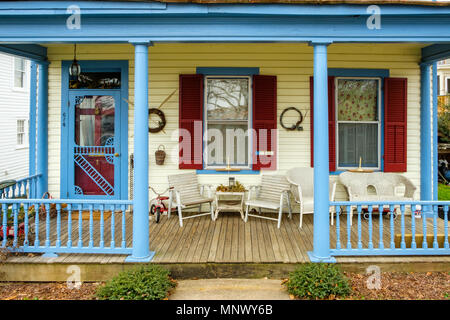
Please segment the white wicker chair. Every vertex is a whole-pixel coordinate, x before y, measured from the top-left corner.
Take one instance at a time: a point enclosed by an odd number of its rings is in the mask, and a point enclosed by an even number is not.
[[[349,198],[349,201],[409,201],[413,199],[416,188],[410,180],[401,174],[378,172],[368,173],[344,172],[339,175],[339,181],[346,187]],[[398,194],[398,188],[404,187],[404,194]],[[353,207],[350,213],[352,218],[353,212]],[[371,188],[375,191],[373,192],[369,192]]]
[[[174,189],[171,189],[169,195],[168,215],[169,219],[172,207],[176,207],[178,211],[180,227],[184,225],[182,220],[211,214],[212,221],[214,219],[214,213],[212,191],[210,185],[206,185],[208,188],[208,197],[203,196],[204,186],[199,186],[197,176],[195,173],[184,173],[186,174],[168,175],[169,186]],[[199,213],[185,217],[182,216],[182,209],[189,207],[194,207],[199,205]],[[201,205],[209,202],[210,208],[210,213],[201,213]],[[175,199],[173,198],[175,193]]]
[[[246,210],[244,222],[248,222],[248,216],[278,221],[277,227],[280,228],[283,208],[285,198],[289,211],[289,215],[290,219],[292,216],[289,197],[289,192],[290,186],[285,176],[281,175],[262,175],[261,186],[251,186],[248,196],[248,200],[245,202]],[[278,219],[264,216],[261,215],[261,208],[264,208],[274,210],[279,210]],[[249,214],[249,207],[255,207],[259,209],[260,215]],[[255,199],[251,199],[252,195],[252,189],[260,188]]]
[[[291,191],[294,198],[295,202],[299,204],[300,208],[300,220],[299,227],[302,228],[303,220],[303,213],[314,213],[314,168],[306,167],[296,167],[290,169],[287,173],[287,179],[291,184]],[[329,182],[329,189],[330,201],[334,201],[336,188],[336,182]],[[334,225],[334,208],[331,208],[331,224]]]

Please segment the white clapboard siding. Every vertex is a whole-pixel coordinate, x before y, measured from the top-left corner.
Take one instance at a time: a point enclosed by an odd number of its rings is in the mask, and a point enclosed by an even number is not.
[[[29,70],[30,64],[28,60],[26,64],[25,89],[21,90],[13,89],[14,61],[14,57],[10,55],[0,54],[0,146],[1,150],[0,163],[0,181],[11,179],[18,179],[26,177],[28,173],[29,152],[28,143],[29,96]],[[17,120],[25,120],[25,144],[22,148],[17,146],[17,137],[16,132]]]
[[[260,67],[260,75],[277,75],[278,117],[285,108],[293,106],[308,112],[302,124],[304,131],[286,131],[279,126],[279,137],[278,170],[269,173],[283,174],[293,166],[310,166],[310,107],[309,78],[313,72],[313,48],[305,44],[156,44],[149,48],[149,107],[157,107],[173,90],[178,89],[178,76],[182,73],[196,73],[196,67]],[[330,68],[373,68],[390,69],[390,77],[408,77],[408,162],[406,175],[418,186],[420,181],[420,73],[419,66],[421,45],[413,44],[331,44],[329,48],[328,64]],[[167,175],[187,172],[178,170],[178,91],[166,104],[163,108],[167,121],[164,133],[150,134],[150,168],[149,172],[150,184],[158,190],[164,190],[167,186]],[[59,196],[60,142],[61,60],[72,60],[73,47],[68,45],[49,45],[48,52],[50,62],[49,133],[49,185],[51,193]],[[133,103],[134,77],[134,49],[132,45],[81,45],[77,46],[77,59],[82,60],[129,60],[129,100]],[[199,182],[216,185],[227,182],[228,175],[224,174],[199,175]],[[161,166],[156,165],[154,154],[160,144],[164,144],[167,155],[165,164]],[[260,175],[237,175],[236,179],[246,185],[259,184]],[[129,153],[133,152],[133,106],[129,107]],[[338,185],[336,199],[345,199],[345,190]]]

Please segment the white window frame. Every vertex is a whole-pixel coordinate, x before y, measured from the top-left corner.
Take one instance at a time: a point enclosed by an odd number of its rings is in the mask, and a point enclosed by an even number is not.
[[[445,90],[444,95],[449,95],[450,93],[450,89],[448,85],[448,84],[450,77],[445,77]]]
[[[16,121],[16,149],[19,149],[28,148],[28,139],[27,137],[28,119],[24,118],[17,118]],[[19,132],[19,121],[23,121],[23,131],[21,132]],[[24,143],[20,144],[18,142],[18,138],[19,134],[23,134],[23,138],[22,142]]]
[[[248,149],[248,165],[244,166],[234,165],[230,164],[230,167],[237,169],[242,169],[246,170],[252,168],[252,146],[253,148],[252,140],[253,134],[248,134],[252,129],[252,114],[253,110],[252,91],[252,77],[244,75],[209,75],[204,77],[204,92],[203,123],[204,127],[203,142],[204,146],[203,155],[203,168],[207,170],[211,170],[220,169],[226,168],[226,164],[222,166],[216,165],[208,165],[208,136],[206,131],[208,127],[207,110],[207,79],[223,79],[227,78],[234,79],[248,79],[248,117],[247,121]],[[243,122],[244,121],[239,121],[227,120],[231,123]]]
[[[24,58],[15,56],[13,57],[12,70],[12,89],[15,91],[23,91],[21,92],[27,91],[28,85],[27,87],[28,73],[28,61]],[[16,59],[22,59],[24,62],[24,69],[25,70],[21,71],[23,74],[23,86],[18,88],[15,84],[16,74]]]
[[[335,127],[336,159],[336,167],[337,171],[342,170],[355,169],[359,166],[353,167],[339,167],[339,123],[357,123],[364,124],[362,123],[374,124],[378,124],[378,136],[377,157],[378,167],[366,167],[362,166],[362,168],[370,170],[381,170],[381,127],[383,119],[381,119],[381,104],[382,100],[381,91],[381,86],[382,82],[380,77],[360,77],[336,77],[335,80],[335,123]],[[369,80],[377,80],[378,82],[378,117],[378,121],[338,121],[338,79]]]

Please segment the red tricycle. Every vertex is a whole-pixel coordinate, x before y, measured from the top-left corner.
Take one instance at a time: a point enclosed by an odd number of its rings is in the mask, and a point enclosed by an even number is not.
[[[162,194],[164,194],[168,191],[174,188],[172,187],[167,188],[164,192],[160,193],[156,192],[151,186],[149,188],[153,193],[157,195],[157,196],[150,201],[150,207],[149,214],[153,215],[155,218],[155,222],[159,224],[161,214],[167,212],[168,212],[168,210],[166,206],[163,202],[163,200],[169,200],[169,196],[162,196]]]

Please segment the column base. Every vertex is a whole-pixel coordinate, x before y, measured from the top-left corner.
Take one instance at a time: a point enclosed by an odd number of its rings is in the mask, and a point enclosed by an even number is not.
[[[336,263],[336,259],[335,258],[331,256],[327,257],[318,257],[314,255],[312,251],[308,251],[308,256],[311,262],[316,263]]]
[[[135,257],[132,255],[126,257],[125,262],[130,263],[145,263],[150,262],[153,258],[155,254],[155,252],[151,251],[150,252],[149,256],[143,257]]]
[[[48,253],[44,253],[41,257],[46,258],[55,258],[59,256],[55,253],[51,252],[46,252]]]

